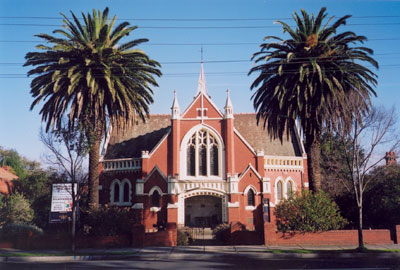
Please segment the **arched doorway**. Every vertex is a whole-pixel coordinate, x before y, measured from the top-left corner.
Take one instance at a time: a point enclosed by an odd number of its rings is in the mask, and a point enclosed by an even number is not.
[[[208,195],[199,195],[197,196],[189,197],[185,199],[184,203],[185,211],[185,226],[190,227],[213,227],[223,222],[222,215],[222,206],[223,202],[221,197],[219,197]]]

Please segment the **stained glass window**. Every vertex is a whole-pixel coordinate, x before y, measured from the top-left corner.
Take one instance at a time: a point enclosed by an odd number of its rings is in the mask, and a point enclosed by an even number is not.
[[[219,176],[219,145],[215,137],[206,130],[200,130],[193,134],[188,143],[186,151],[187,155],[187,176]]]

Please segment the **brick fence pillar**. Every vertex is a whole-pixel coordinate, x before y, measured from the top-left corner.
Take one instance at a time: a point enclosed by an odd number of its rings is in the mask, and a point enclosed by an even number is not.
[[[395,231],[396,235],[395,238],[395,242],[396,244],[400,244],[400,225],[396,225],[396,233]]]
[[[272,246],[276,245],[276,236],[277,238],[276,232],[276,228],[275,224],[271,223],[264,223],[264,235],[265,245],[268,246]]]
[[[177,224],[175,223],[167,223],[167,229],[166,227],[168,234],[170,246],[177,246]]]
[[[144,225],[140,224],[134,224],[132,230],[132,247],[143,247],[144,245],[145,231],[145,229]]]

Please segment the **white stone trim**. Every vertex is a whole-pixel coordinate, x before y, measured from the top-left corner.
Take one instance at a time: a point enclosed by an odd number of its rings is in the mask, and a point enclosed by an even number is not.
[[[143,209],[144,207],[143,208],[143,203],[135,203],[132,207],[132,209]]]
[[[255,150],[246,140],[239,132],[236,128],[233,128],[235,134],[238,135],[239,139],[242,140],[243,143],[248,147],[251,152],[255,155],[257,154]]]
[[[178,211],[178,224],[182,226],[185,222],[185,199],[196,196],[212,196],[221,198],[221,206],[222,216],[221,214],[222,222],[224,223],[228,222],[228,207],[227,194],[223,192],[215,190],[207,189],[195,189],[197,190],[193,190],[182,193],[178,195],[178,201],[177,205]]]
[[[228,202],[228,207],[231,208],[238,208],[239,206],[239,202],[237,201],[235,202],[231,203],[233,202]]]
[[[149,158],[151,157],[160,146],[167,138],[168,136],[171,132],[171,128],[170,127],[167,133],[166,133],[156,145],[149,153]]]
[[[253,211],[257,208],[254,206],[246,206],[245,209],[247,211]]]
[[[278,190],[277,185],[280,180],[282,183],[282,193],[283,199],[287,199],[288,198],[287,189],[287,183],[290,182],[292,183],[293,193],[295,193],[297,189],[296,183],[295,182],[290,176],[285,179],[281,176],[278,176],[275,180],[274,189],[275,201],[277,205],[280,201],[279,199],[278,201]]]
[[[243,194],[247,194],[250,189],[252,189],[255,195],[261,194],[257,191],[256,187],[255,187],[252,185],[248,185],[244,190]]]
[[[260,180],[262,180],[262,177],[253,166],[250,162],[246,169],[242,172],[239,178],[239,181],[244,178],[244,177],[250,169],[251,169]]]
[[[167,180],[167,178],[157,165],[155,165],[148,175],[146,177],[144,180],[144,184],[155,172],[156,171],[160,172],[159,173],[166,182]]]
[[[158,212],[162,209],[159,207],[150,207],[150,211],[153,212]]]
[[[168,202],[167,209],[178,209],[179,208],[179,204],[177,203],[173,204],[169,203]]]
[[[110,189],[110,205],[124,206],[128,206],[132,204],[132,185],[129,179],[126,178],[121,181],[119,179],[115,179],[111,182]],[[128,201],[126,202],[123,201],[124,189],[125,183],[129,184],[128,185]],[[119,197],[117,198],[114,197],[115,193],[115,186],[118,185],[119,187]]]
[[[267,178],[263,178],[262,181],[263,189],[263,193],[269,194],[270,192],[271,194],[271,180],[268,176]]]
[[[161,197],[162,196],[165,195],[162,191],[160,187],[158,186],[153,186],[150,190],[148,194],[149,197],[152,196],[155,191],[157,191]]]

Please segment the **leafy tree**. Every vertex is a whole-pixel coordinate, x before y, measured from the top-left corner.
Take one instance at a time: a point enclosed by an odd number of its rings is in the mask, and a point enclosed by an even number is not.
[[[259,64],[251,69],[249,74],[255,73],[259,74],[250,87],[257,90],[252,97],[258,120],[262,119],[271,136],[282,139],[285,132],[289,135],[296,130],[296,120],[298,120],[305,136],[305,148],[307,156],[310,183],[313,190],[320,190],[320,156],[319,141],[323,127],[327,126],[345,129],[351,122],[352,117],[358,117],[367,111],[370,105],[370,96],[375,95],[376,75],[362,64],[367,63],[377,68],[378,64],[370,55],[374,52],[369,48],[353,45],[367,41],[366,37],[357,35],[349,31],[337,34],[338,29],[351,16],[347,15],[332,23],[333,17],[326,21],[326,8],[322,8],[317,17],[311,16],[301,9],[301,18],[296,12],[292,15],[296,25],[295,29],[291,28],[286,22],[278,21],[283,27],[283,32],[288,34],[289,38],[285,40],[278,37],[270,36],[264,37],[267,42],[260,45],[261,50],[253,55],[252,59]]]
[[[285,233],[306,232],[314,232],[341,229],[348,222],[339,214],[339,209],[335,202],[332,201],[328,195],[321,191],[316,193],[304,192],[301,195],[295,194],[279,203],[275,209],[275,213],[277,221],[277,230]]]
[[[390,166],[382,166],[377,168],[367,177],[372,177],[370,186],[366,189],[365,196],[367,199],[364,204],[365,211],[364,212],[365,224],[367,227],[380,228],[391,228],[395,225],[400,224],[400,165],[392,165]]]
[[[40,163],[28,159],[20,155],[19,154],[16,150],[12,149],[5,149],[0,146],[0,166],[10,166],[15,174],[20,178],[25,176],[28,172],[39,168],[40,167]]]
[[[133,124],[136,115],[144,121],[149,112],[149,104],[153,102],[151,86],[158,86],[154,76],[161,76],[159,63],[151,59],[142,51],[134,48],[148,39],[137,39],[121,44],[121,40],[138,27],[130,26],[128,22],[124,22],[114,27],[116,16],[109,20],[108,15],[109,9],[105,8],[103,12],[94,10],[86,15],[82,13],[83,25],[72,11],[72,21],[63,14],[63,28],[52,32],[62,37],[57,37],[46,34],[36,35],[53,46],[40,45],[36,47],[43,52],[27,52],[25,66],[35,66],[27,74],[36,76],[31,83],[31,93],[34,98],[31,109],[44,101],[43,107],[40,112],[43,121],[47,123],[46,132],[54,125],[59,129],[64,115],[68,115],[68,125],[71,129],[78,123],[85,127],[85,131],[90,143],[89,158],[89,194],[91,207],[98,208],[99,152],[102,137],[105,133],[107,123],[117,128],[124,128],[128,124]]]
[[[30,223],[33,219],[33,214],[34,214],[29,202],[22,194],[18,193],[14,193],[7,197],[3,197],[2,207],[0,209],[0,226],[5,224],[22,223]]]

